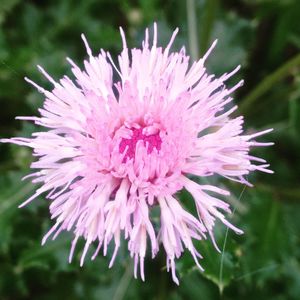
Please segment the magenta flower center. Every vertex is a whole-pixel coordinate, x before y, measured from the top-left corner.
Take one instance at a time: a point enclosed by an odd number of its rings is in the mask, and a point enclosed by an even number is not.
[[[136,146],[139,141],[143,141],[143,143],[147,150],[147,154],[149,154],[154,150],[152,149],[156,148],[158,152],[161,148],[161,145],[162,141],[160,137],[158,132],[154,134],[146,135],[143,134],[143,128],[135,128],[131,129],[132,133],[132,137],[128,139],[123,137],[119,145],[119,149],[120,153],[124,153],[127,147],[127,150],[123,161],[124,163],[127,159],[131,159],[135,157],[136,147]]]

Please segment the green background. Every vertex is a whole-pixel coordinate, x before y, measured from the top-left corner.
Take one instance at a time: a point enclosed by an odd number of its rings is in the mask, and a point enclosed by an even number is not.
[[[36,115],[38,107],[42,105],[43,97],[23,80],[25,75],[44,87],[50,88],[49,84],[37,70],[36,65],[40,64],[56,79],[71,73],[65,57],[69,56],[81,66],[86,54],[79,34],[85,33],[94,52],[102,48],[110,51],[115,58],[122,47],[118,27],[122,26],[127,33],[128,43],[131,47],[139,47],[146,27],[158,21],[160,45],[165,46],[173,30],[178,26],[181,30],[172,49],[177,50],[184,44],[193,58],[200,57],[216,37],[219,41],[207,64],[209,72],[219,75],[241,64],[243,69],[228,84],[232,85],[243,77],[246,84],[235,93],[235,100],[240,106],[239,113],[245,116],[247,131],[254,131],[272,127],[275,131],[260,140],[275,141],[274,146],[252,152],[269,160],[275,175],[253,174],[249,179],[256,185],[252,189],[218,178],[212,178],[212,183],[229,188],[233,194],[228,199],[235,211],[233,216],[228,216],[231,221],[246,232],[243,236],[238,236],[217,223],[216,237],[223,254],[217,253],[209,241],[198,243],[197,247],[204,256],[202,264],[206,270],[203,274],[196,267],[187,253],[176,263],[181,285],[175,286],[165,268],[165,258],[162,250],[156,260],[146,259],[146,283],[132,278],[132,263],[124,242],[113,268],[108,270],[109,255],[106,259],[100,255],[93,263],[87,259],[83,268],[79,267],[80,249],[72,264],[68,264],[67,258],[72,236],[65,234],[41,247],[41,238],[53,222],[49,217],[46,201],[42,197],[23,209],[16,208],[36,189],[29,181],[20,182],[21,177],[28,173],[32,157],[29,149],[5,144],[0,145],[0,299],[175,299],[300,299],[300,217],[299,212],[300,180],[300,79],[299,75],[300,59],[300,0],[213,0],[207,1],[159,0],[105,0],[64,0],[44,1],[0,0],[0,137],[29,136],[35,129],[32,124],[13,120],[16,115]],[[183,203],[188,207],[192,201],[187,193],[183,192],[179,195]]]

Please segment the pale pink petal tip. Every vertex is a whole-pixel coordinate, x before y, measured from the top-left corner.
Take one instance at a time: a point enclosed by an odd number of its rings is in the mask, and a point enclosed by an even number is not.
[[[85,35],[81,35],[88,57],[82,70],[68,57],[74,79],[65,76],[56,82],[40,65],[38,69],[53,86],[49,92],[25,76],[26,81],[45,96],[44,106],[39,109],[39,116],[16,117],[21,120],[32,121],[43,128],[28,138],[1,139],[1,143],[11,143],[32,148],[35,159],[31,166],[34,171],[25,177],[40,185],[35,193],[19,206],[23,207],[42,195],[48,200],[51,218],[56,222],[41,240],[44,245],[49,238],[55,239],[62,231],[74,232],[75,237],[71,244],[69,263],[75,256],[75,250],[78,239],[82,238],[86,241],[83,251],[79,253],[79,262],[82,267],[87,256],[94,260],[101,251],[109,256],[109,269],[116,263],[121,243],[128,242],[128,250],[134,261],[134,276],[145,280],[145,262],[156,256],[160,248],[165,250],[167,269],[178,286],[179,280],[176,274],[176,261],[186,250],[190,253],[199,269],[203,271],[200,261],[202,257],[198,250],[207,239],[211,240],[216,250],[220,252],[214,237],[214,229],[217,219],[237,234],[244,233],[225,218],[231,211],[229,204],[224,199],[230,195],[229,191],[208,183],[211,176],[217,175],[250,186],[247,177],[253,171],[272,173],[266,161],[249,153],[252,147],[270,146],[274,143],[253,140],[273,131],[271,129],[249,134],[244,133],[242,117],[230,118],[237,106],[232,104],[232,95],[244,82],[239,82],[230,88],[225,87],[225,82],[239,70],[240,66],[218,78],[207,73],[204,63],[216,45],[216,40],[199,61],[191,63],[183,47],[178,53],[170,50],[179,29],[174,31],[165,49],[158,45],[158,27],[154,22],[152,39],[147,28],[141,48],[128,49],[124,31],[120,27],[120,32],[123,48],[119,56],[113,60],[110,54],[103,50],[94,57]],[[177,197],[177,193],[184,188],[193,197],[196,210],[195,215],[188,211]],[[152,211],[160,211],[154,218]],[[98,244],[94,250],[93,243]],[[89,254],[90,247],[94,252]]]

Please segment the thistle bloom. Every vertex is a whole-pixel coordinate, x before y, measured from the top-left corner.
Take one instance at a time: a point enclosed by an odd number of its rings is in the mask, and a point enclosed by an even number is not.
[[[226,196],[229,192],[212,185],[196,183],[191,176],[206,177],[217,175],[248,185],[245,176],[255,170],[271,173],[265,161],[249,154],[251,146],[266,146],[272,143],[260,143],[253,139],[271,130],[248,135],[243,133],[243,117],[229,118],[230,114],[238,107],[232,105],[226,110],[226,105],[232,101],[231,94],[242,85],[241,81],[228,90],[224,83],[240,69],[238,68],[217,78],[207,74],[204,64],[216,42],[200,60],[191,64],[184,48],[177,52],[169,52],[178,30],[174,32],[168,45],[164,49],[157,46],[157,29],[155,23],[153,40],[150,46],[148,29],[141,49],[128,50],[124,33],[120,30],[124,48],[118,58],[118,66],[114,63],[109,53],[101,50],[99,55],[94,56],[84,36],[82,36],[88,55],[83,71],[69,58],[75,81],[65,76],[57,83],[41,66],[37,67],[53,85],[52,91],[47,91],[27,78],[25,79],[45,95],[43,108],[39,109],[40,117],[17,117],[22,120],[30,120],[48,130],[33,133],[31,138],[18,137],[1,141],[31,147],[37,159],[30,167],[37,171],[25,177],[33,178],[32,182],[41,184],[34,194],[20,206],[24,206],[45,192],[49,200],[51,217],[57,221],[41,241],[43,245],[51,235],[54,240],[63,230],[75,232],[69,259],[71,261],[79,237],[86,239],[80,263],[82,265],[90,245],[94,242],[99,243],[91,259],[96,257],[101,248],[106,256],[108,246],[111,242],[115,245],[109,267],[113,265],[122,237],[128,240],[128,249],[134,260],[134,275],[137,276],[139,265],[140,275],[144,281],[144,264],[148,238],[153,258],[158,253],[160,244],[165,249],[167,270],[171,270],[173,280],[178,284],[175,269],[175,259],[180,257],[186,247],[201,270],[198,260],[201,256],[192,242],[210,237],[217,249],[213,234],[216,218],[238,234],[243,232],[225,219],[224,212],[230,213],[229,204],[219,199],[217,195]],[[175,194],[185,188],[193,197],[198,216],[193,215],[185,209]],[[158,206],[160,210],[160,218],[155,227],[149,211]],[[114,72],[120,78],[114,83]]]

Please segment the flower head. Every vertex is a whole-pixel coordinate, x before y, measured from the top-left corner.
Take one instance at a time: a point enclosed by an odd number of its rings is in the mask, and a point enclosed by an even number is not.
[[[201,59],[191,64],[184,48],[177,52],[169,52],[178,30],[174,32],[168,45],[164,49],[157,46],[157,28],[154,24],[154,37],[150,46],[147,29],[141,49],[128,49],[123,31],[121,30],[123,48],[116,65],[109,54],[103,50],[94,57],[86,39],[82,36],[88,55],[83,71],[69,58],[75,81],[65,76],[57,82],[39,65],[40,70],[53,85],[52,91],[47,91],[27,78],[25,79],[46,96],[39,117],[19,117],[19,119],[32,121],[48,130],[34,133],[31,138],[14,138],[1,140],[33,148],[33,154],[38,158],[30,167],[38,170],[27,177],[33,177],[32,182],[41,184],[34,194],[20,206],[26,205],[44,192],[50,201],[50,214],[56,222],[43,239],[43,245],[51,235],[54,239],[62,230],[73,231],[75,236],[71,246],[70,257],[71,262],[77,241],[82,236],[86,242],[80,261],[82,265],[90,245],[95,241],[99,244],[91,259],[94,259],[102,247],[105,256],[109,244],[113,242],[115,246],[110,265],[112,266],[123,236],[128,240],[128,248],[135,262],[135,277],[140,266],[140,275],[144,280],[144,260],[147,250],[147,239],[154,258],[161,244],[166,253],[167,270],[171,270],[173,280],[178,283],[175,270],[175,259],[180,257],[185,248],[190,252],[199,268],[200,253],[196,250],[193,241],[210,237],[215,245],[213,233],[216,218],[238,233],[243,233],[226,220],[223,212],[230,213],[229,204],[212,195],[226,196],[230,193],[213,185],[198,184],[191,176],[207,177],[219,175],[244,184],[249,184],[244,176],[255,170],[271,173],[264,160],[250,155],[249,151],[252,146],[264,146],[272,143],[260,143],[252,140],[270,130],[248,135],[243,134],[243,117],[229,118],[236,106],[226,109],[226,105],[232,101],[231,94],[242,85],[242,81],[229,89],[224,84],[240,67],[218,78],[207,74],[204,64],[215,43]],[[194,198],[197,216],[193,215],[185,209],[175,194],[185,188]],[[160,223],[155,227],[149,213],[157,205],[160,209]],[[120,78],[114,83],[114,71]]]

